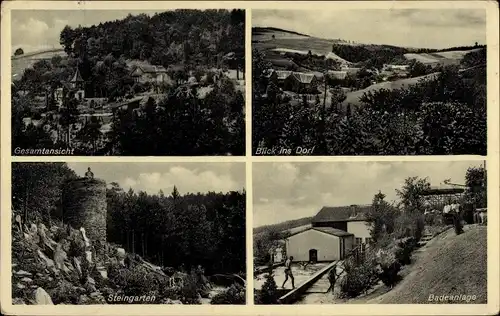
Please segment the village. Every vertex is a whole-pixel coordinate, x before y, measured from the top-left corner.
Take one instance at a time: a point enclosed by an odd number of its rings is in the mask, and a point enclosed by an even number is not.
[[[88,97],[85,90],[85,82],[77,66],[73,75],[67,80],[47,87],[46,93],[34,95],[30,101],[32,105],[32,115],[22,118],[24,132],[31,125],[42,128],[50,137],[53,144],[66,143],[68,147],[85,148],[93,152],[101,152],[111,140],[110,135],[113,122],[118,112],[130,113],[137,118],[144,114],[147,102],[152,98],[157,104],[167,98],[169,93],[174,95],[191,94],[201,101],[216,87],[220,87],[223,82],[223,78],[234,84],[236,90],[244,94],[245,89],[244,78],[244,72],[240,72],[236,69],[230,69],[226,66],[219,68],[208,69],[205,74],[200,75],[200,71],[191,70],[187,74],[187,80],[179,79],[175,81],[169,76],[165,67],[160,65],[151,65],[146,62],[132,60],[129,64],[129,74],[135,84],[131,89],[131,93],[123,97],[119,97],[112,101],[105,97]],[[76,101],[76,109],[78,116],[68,133],[66,129],[60,122],[65,100],[72,99]],[[79,132],[91,123],[98,128],[99,136],[89,143],[88,139],[79,137]],[[21,99],[32,93],[28,89],[18,90],[14,88],[16,92],[15,98]],[[234,58],[234,52],[222,57],[225,62]],[[146,91],[134,92],[136,86],[146,87]],[[169,91],[168,87],[176,87],[174,92]],[[13,87],[17,83],[13,81]],[[113,154],[112,150],[109,154]]]
[[[485,107],[484,91],[486,74],[486,46],[477,41],[465,41],[462,45],[439,48],[424,48],[416,43],[409,46],[398,46],[373,42],[359,43],[336,38],[320,37],[267,25],[252,28],[252,57],[253,153],[264,147],[271,148],[275,146],[289,148],[316,146],[314,155],[369,155],[438,154],[448,150],[450,154],[480,150],[466,145],[460,145],[460,139],[454,137],[449,141],[457,145],[445,147],[434,138],[424,122],[435,121],[436,126],[445,126],[449,123],[432,115],[434,107],[442,107],[439,103],[443,101],[454,117],[472,108],[479,109],[470,112],[470,116],[478,117],[473,121],[484,123]],[[466,139],[475,138],[484,146],[484,128],[467,131]],[[407,139],[392,144],[387,135],[395,135],[399,139]],[[293,151],[280,153],[285,156],[304,155]],[[284,12],[303,24],[298,14]],[[473,99],[466,98],[465,89],[478,97]],[[265,16],[271,12],[262,12],[252,17],[259,22],[259,14]],[[309,23],[319,26],[311,16]],[[264,18],[260,23],[272,23]],[[332,35],[340,31],[331,30]]]
[[[243,149],[245,81],[244,58],[244,10],[201,11],[197,10],[175,10],[171,12],[152,12],[148,14],[129,14],[116,20],[89,26],[66,26],[53,29],[49,43],[42,38],[34,44],[52,48],[25,52],[19,45],[12,47],[12,103],[13,149],[48,148],[73,148],[76,155],[240,155]],[[175,20],[175,25],[183,25],[189,21],[200,24],[195,28],[189,23],[190,34],[200,39],[191,43],[170,24],[165,22],[169,19]],[[127,41],[135,44],[126,46],[104,44],[108,35],[113,33],[117,41]],[[146,34],[153,30],[169,40],[160,42]],[[130,32],[127,36],[117,30],[125,24]],[[224,140],[225,148],[219,144],[219,138]],[[138,139],[145,139],[150,141],[137,143]],[[174,126],[180,127],[173,133]],[[53,43],[55,36],[59,43]]]
[[[426,296],[438,289],[444,293],[457,293],[461,291],[448,289],[447,281],[434,279],[424,271],[420,270],[431,262],[438,262],[435,269],[444,269],[441,265],[454,259],[442,254],[442,247],[459,247],[455,251],[461,251],[458,242],[484,242],[488,214],[484,198],[484,169],[474,167],[467,170],[467,184],[453,183],[448,179],[436,186],[415,181],[410,185],[420,186],[419,193],[415,196],[417,208],[410,211],[408,206],[401,205],[399,211],[384,200],[385,195],[380,192],[375,195],[373,205],[324,206],[311,218],[281,223],[264,228],[254,235],[254,263],[254,289],[257,304],[333,304],[356,303],[425,303]],[[477,295],[475,285],[467,290],[468,283],[460,287],[464,295]],[[485,257],[479,250],[472,255],[481,255],[483,269]],[[470,262],[463,262],[462,269],[469,269]],[[416,278],[420,278],[424,284],[415,285]],[[419,293],[412,298],[412,286]],[[433,287],[425,282],[437,282]],[[442,270],[438,273],[451,274]],[[477,272],[477,267],[470,267]],[[402,220],[406,215],[411,217]],[[310,223],[303,225],[304,220]],[[454,284],[461,281],[456,279]]]

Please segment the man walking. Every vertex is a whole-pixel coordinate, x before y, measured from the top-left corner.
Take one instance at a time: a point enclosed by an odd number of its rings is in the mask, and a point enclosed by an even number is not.
[[[282,285],[282,288],[284,288],[285,284],[288,280],[289,276],[290,277],[293,289],[295,288],[294,285],[294,277],[291,269],[291,265],[293,260],[293,256],[290,256],[285,262],[285,279]]]
[[[332,269],[330,269],[328,276],[328,278],[330,285],[329,289],[326,291],[329,292],[331,291],[332,293],[333,294],[335,290],[335,284],[337,279],[339,275],[337,273],[337,264],[335,264]]]

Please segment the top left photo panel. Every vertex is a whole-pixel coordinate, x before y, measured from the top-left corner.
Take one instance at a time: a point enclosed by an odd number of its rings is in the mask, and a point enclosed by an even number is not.
[[[123,10],[11,10],[11,149],[14,156],[245,156],[245,9],[216,9],[202,10],[182,9],[153,11]]]

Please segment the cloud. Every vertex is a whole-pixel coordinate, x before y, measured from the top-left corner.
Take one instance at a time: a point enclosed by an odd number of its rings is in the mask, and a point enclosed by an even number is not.
[[[150,194],[155,194],[162,190],[165,194],[169,194],[175,185],[181,194],[213,191],[218,192],[239,191],[245,187],[245,163],[86,163],[68,163],[68,166],[74,170],[79,176],[83,176],[87,169],[87,167],[91,167],[95,177],[105,180],[107,183],[116,182],[125,190],[132,188],[135,192],[144,191]]]
[[[476,42],[485,43],[486,39],[486,10],[457,9],[439,10],[424,9],[418,10],[401,9],[393,10],[382,9],[358,10],[347,10],[252,10],[252,26],[277,27],[327,39],[335,39],[339,38],[364,43],[387,44],[416,47],[442,48],[466,45],[472,45]]]
[[[438,185],[445,179],[450,178],[457,183],[464,183],[464,179],[467,168],[472,165],[479,166],[480,162],[365,162],[277,163],[253,163],[253,221],[254,227],[281,222],[288,220],[315,215],[322,206],[339,206],[355,204],[370,204],[373,197],[379,190],[385,194],[388,201],[393,201],[397,199],[396,189],[401,188],[406,178],[416,176],[423,178],[427,177],[431,185]]]

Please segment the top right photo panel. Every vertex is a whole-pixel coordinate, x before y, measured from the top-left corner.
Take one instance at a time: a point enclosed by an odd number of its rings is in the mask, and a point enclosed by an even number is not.
[[[484,9],[371,9],[323,10],[252,10],[252,150],[254,156],[290,156],[299,155],[322,156],[390,155],[487,155],[486,13]]]

